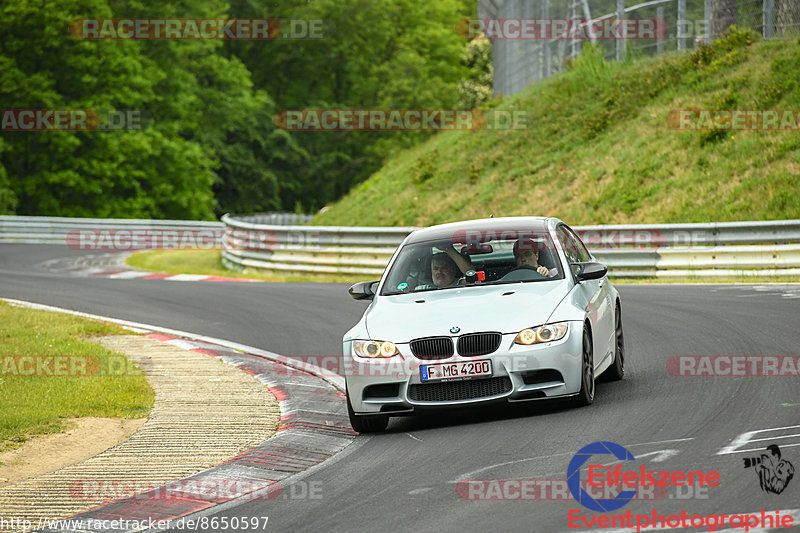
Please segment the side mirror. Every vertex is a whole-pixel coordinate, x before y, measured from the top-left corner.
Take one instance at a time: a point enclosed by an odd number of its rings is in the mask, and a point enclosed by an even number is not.
[[[367,281],[357,283],[351,286],[348,291],[351,297],[357,300],[371,300],[374,298],[375,294],[372,286],[378,283],[378,281]]]
[[[578,263],[572,263],[571,266],[574,270],[576,276],[579,281],[584,281],[588,280],[599,279],[606,275],[608,270],[606,265],[595,262],[580,262]]]

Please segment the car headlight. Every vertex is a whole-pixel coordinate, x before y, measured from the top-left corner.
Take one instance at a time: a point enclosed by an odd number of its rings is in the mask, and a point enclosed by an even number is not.
[[[395,344],[387,341],[365,340],[355,340],[353,343],[355,353],[359,356],[369,358],[375,358],[382,357],[387,358],[399,354],[399,353]]]
[[[534,328],[527,328],[519,332],[515,340],[515,344],[530,345],[540,343],[545,343],[560,340],[565,336],[569,329],[568,322],[559,322],[561,323],[547,324]]]

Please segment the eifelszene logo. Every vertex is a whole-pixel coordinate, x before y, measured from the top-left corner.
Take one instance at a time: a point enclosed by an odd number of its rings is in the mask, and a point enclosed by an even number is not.
[[[769,454],[764,453],[759,457],[744,458],[744,468],[753,467],[758,476],[761,490],[768,493],[778,494],[782,493],[793,477],[794,473],[794,466],[788,461],[781,458],[781,451],[777,445],[772,444],[766,447]]]
[[[627,469],[620,463],[636,461],[634,455],[621,445],[606,440],[592,443],[580,449],[569,462],[567,473],[567,486],[574,499],[583,506],[593,511],[604,513],[619,509],[636,497],[636,488],[641,487],[695,487],[716,486],[720,485],[720,474],[716,471],[658,471],[650,470],[643,464]],[[604,487],[609,489],[606,498],[596,499],[581,486],[581,469],[586,469],[588,474],[587,487]],[[598,464],[598,460],[590,460],[596,455],[613,455],[616,459],[614,466]]]
[[[607,441],[602,442],[595,442],[581,448],[573,457],[568,466],[567,475],[567,484],[570,492],[575,500],[585,507],[594,511],[601,512],[613,511],[622,507],[635,497],[636,492],[632,490],[622,491],[615,498],[594,500],[581,486],[580,472],[583,465],[587,463],[592,456],[598,454],[611,454],[621,461],[635,461],[635,456],[621,445]]]

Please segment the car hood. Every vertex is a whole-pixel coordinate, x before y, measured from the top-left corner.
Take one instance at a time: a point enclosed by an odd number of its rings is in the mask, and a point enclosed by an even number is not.
[[[558,304],[566,295],[569,289],[567,280],[556,281],[519,283],[490,286],[467,287],[389,296],[378,296],[365,315],[366,327],[370,338],[398,343],[406,343],[415,338],[432,336],[451,335],[450,327],[460,327],[458,334],[485,331],[498,331],[502,333],[513,333],[525,328],[545,323]]]

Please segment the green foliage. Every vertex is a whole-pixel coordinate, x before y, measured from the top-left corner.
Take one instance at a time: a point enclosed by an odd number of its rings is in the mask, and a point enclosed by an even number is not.
[[[713,60],[717,60],[720,56],[725,57],[726,53],[751,45],[759,40],[760,35],[754,31],[746,29],[740,29],[732,25],[728,29],[723,37],[712,42],[711,45],[702,45],[696,50],[689,54],[689,62],[693,65],[700,67],[707,65],[711,65]],[[734,63],[724,61],[723,65],[729,65]]]
[[[412,174],[412,180],[416,186],[421,186],[431,179],[434,178],[436,170],[436,161],[440,155],[434,150],[433,152],[419,158]]]
[[[796,96],[800,85],[800,80],[797,75],[800,70],[800,54],[786,58],[778,58],[771,64],[769,83],[764,85],[763,107],[767,107],[777,100],[786,96]],[[796,108],[800,103],[799,99],[794,99],[789,103],[791,108]]]
[[[455,21],[475,14],[474,0],[447,0],[421,3],[410,0],[291,0],[280,4],[265,0],[179,0],[157,3],[140,0],[54,0],[45,7],[25,0],[9,0],[0,4],[0,96],[6,109],[53,109],[136,110],[146,117],[140,129],[105,132],[4,132],[0,138],[0,213],[77,216],[171,218],[211,218],[222,213],[299,209],[307,212],[343,195],[377,168],[387,156],[430,137],[430,132],[288,132],[276,128],[271,119],[277,110],[303,108],[363,108],[438,109],[483,103],[490,96],[488,43],[473,46],[455,33]],[[196,40],[77,40],[68,33],[69,23],[77,18],[277,18],[323,20],[324,38],[238,41]]]
[[[493,71],[492,62],[492,49],[491,40],[477,38],[468,42],[461,55],[461,64],[469,69],[468,73],[465,78],[459,81],[459,107],[465,109],[472,109],[477,108],[489,102],[492,98],[492,75]]]
[[[800,137],[793,131],[676,131],[668,120],[669,113],[683,109],[797,109],[800,104],[800,52],[793,41],[756,42],[751,34],[732,28],[724,39],[692,52],[607,64],[590,49],[565,73],[536,84],[496,105],[498,110],[526,110],[531,124],[526,130],[455,132],[442,134],[390,160],[368,183],[368,195],[357,189],[314,219],[313,224],[348,225],[423,225],[488,216],[541,215],[558,216],[573,224],[680,222],[800,218]],[[376,199],[384,199],[381,210],[374,209]]]
[[[0,137],[0,215],[8,214],[12,214],[15,209],[17,200],[9,179],[5,168],[2,163],[2,153],[4,150],[4,140]]]
[[[459,87],[477,78],[482,67],[461,63],[469,44],[455,33],[455,23],[461,18],[475,15],[475,3],[467,0],[442,0],[435,2],[420,2],[413,0],[316,0],[312,2],[292,1],[280,5],[257,0],[232,0],[230,11],[240,17],[268,16],[277,18],[323,20],[323,39],[260,41],[230,41],[225,44],[231,55],[241,58],[252,74],[255,86],[268,92],[274,99],[276,109],[344,108],[349,109],[428,109],[459,107]],[[300,132],[290,135],[304,157],[284,173],[276,172],[282,208],[290,209],[298,203],[307,211],[316,209],[340,197],[379,168],[386,157],[430,137],[426,132],[351,132]]]
[[[577,72],[576,77],[583,78],[587,81],[596,80],[606,80],[616,69],[617,63],[605,60],[604,55],[604,49],[598,44],[594,45],[589,42],[585,42],[580,53],[574,61],[570,60],[568,64],[569,69]]]
[[[9,0],[0,7],[0,29],[4,36],[0,46],[0,94],[8,109],[91,109],[101,114],[111,110],[130,109],[155,117],[137,130],[101,132],[5,132],[0,157],[13,198],[0,207],[21,214],[40,214],[76,216],[210,218],[214,202],[211,190],[213,157],[198,144],[176,133],[182,126],[159,116],[157,103],[165,96],[158,93],[158,85],[177,69],[157,62],[146,54],[145,44],[135,41],[87,41],[74,39],[66,29],[72,20],[86,17],[103,18],[115,15],[105,0],[55,1],[46,9],[40,9],[23,0]]]

